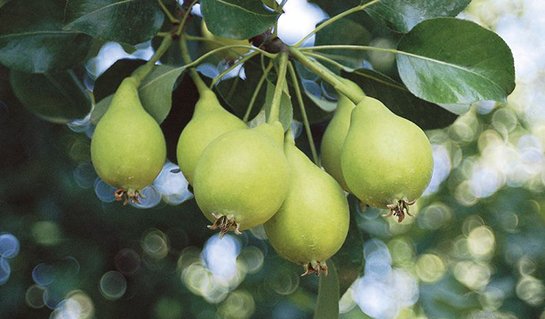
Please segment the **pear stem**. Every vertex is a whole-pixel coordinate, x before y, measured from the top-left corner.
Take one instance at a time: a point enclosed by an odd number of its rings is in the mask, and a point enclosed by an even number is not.
[[[274,92],[270,110],[269,116],[267,120],[268,123],[273,123],[279,120],[281,102],[284,89],[285,85],[287,71],[288,61],[288,56],[287,52],[281,52],[279,58],[279,62],[276,86]]]
[[[261,89],[266,78],[273,66],[273,65],[272,61],[270,61],[268,66],[267,67],[264,71],[252,95],[251,99],[249,103],[246,111],[243,118],[243,121],[246,122],[248,121],[250,115],[258,95],[261,90]]]
[[[366,8],[381,1],[379,0],[375,0],[370,2],[369,2],[352,8],[340,13],[337,15],[327,20],[321,24],[309,33],[303,38],[293,45],[296,48],[301,46],[305,41],[318,32],[326,27],[339,20],[353,13],[365,10]]]
[[[180,22],[175,18],[165,5],[162,0],[157,0],[159,5],[161,8],[163,12],[167,17],[169,21],[173,24]]]
[[[189,68],[190,75],[200,95],[202,95],[206,92],[210,90],[206,84],[202,79],[194,67]],[[190,64],[192,61],[187,44],[185,36],[182,36],[179,41],[181,53],[183,59],[186,64]]]
[[[297,99],[299,104],[305,130],[309,143],[314,163],[318,166],[319,159],[314,142],[310,126],[310,122],[309,122],[300,88],[295,70],[292,63],[288,63],[288,68]]]
[[[138,85],[139,85],[142,80],[152,71],[154,67],[156,62],[159,61],[163,54],[168,50],[172,43],[172,36],[167,36],[163,38],[163,39],[160,45],[151,58],[143,65],[139,67],[132,73],[131,77],[135,79]]]
[[[213,87],[217,82],[221,81],[223,77],[229,73],[240,65],[249,60],[255,56],[260,53],[258,51],[254,51],[240,59],[228,68],[215,77],[209,87]]]
[[[337,75],[327,68],[318,62],[305,55],[302,51],[298,49],[293,47],[289,47],[290,52],[298,61],[325,81],[332,85],[334,89],[347,97],[356,104],[361,101],[361,93],[353,90],[351,87],[342,82],[338,75]]]

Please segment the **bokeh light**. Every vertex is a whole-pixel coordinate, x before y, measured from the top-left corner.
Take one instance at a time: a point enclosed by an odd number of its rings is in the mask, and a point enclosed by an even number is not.
[[[0,257],[9,258],[13,258],[17,256],[19,252],[20,246],[18,239],[13,234],[7,233],[3,233],[5,234],[0,234]]]
[[[125,277],[120,272],[116,271],[109,271],[104,274],[101,278],[99,284],[100,291],[103,297],[109,300],[116,300],[120,298],[125,294],[127,287],[127,282]]]

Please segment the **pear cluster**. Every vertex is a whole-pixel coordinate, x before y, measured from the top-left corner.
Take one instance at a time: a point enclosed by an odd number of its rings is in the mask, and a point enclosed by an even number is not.
[[[207,219],[211,221],[210,229],[218,229],[222,235],[230,231],[237,233],[263,224],[271,244],[281,256],[305,267],[305,274],[327,272],[326,260],[339,250],[347,236],[349,220],[349,209],[345,194],[335,179],[313,163],[295,145],[291,134],[284,134],[284,129],[280,122],[263,123],[251,128],[222,107],[212,91],[202,90],[193,118],[183,130],[179,139],[177,153],[179,166],[193,187],[196,202]]]
[[[409,208],[423,193],[431,179],[433,168],[432,147],[424,132],[416,125],[410,121],[394,114],[379,100],[366,96],[356,105],[341,95],[336,112],[325,133],[322,142],[322,165],[343,187],[347,191],[353,194],[363,203],[369,206],[391,210],[389,215],[395,215],[400,223],[409,214]]]

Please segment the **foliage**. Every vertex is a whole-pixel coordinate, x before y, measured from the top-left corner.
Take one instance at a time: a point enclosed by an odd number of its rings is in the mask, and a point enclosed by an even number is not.
[[[0,185],[0,235],[13,234],[20,243],[19,256],[7,255],[3,249],[14,240],[0,241],[0,286],[2,318],[31,318],[65,314],[71,303],[89,306],[90,314],[80,310],[81,318],[181,318],[268,318],[333,318],[339,311],[339,297],[342,318],[389,318],[394,316],[376,314],[358,302],[358,289],[373,271],[371,246],[380,241],[389,248],[382,280],[403,269],[418,281],[419,300],[393,309],[402,311],[400,317],[457,318],[467,316],[515,314],[520,318],[538,318],[543,300],[529,288],[538,285],[545,256],[542,250],[543,203],[536,199],[545,191],[538,178],[512,188],[499,186],[495,194],[479,194],[468,180],[468,170],[480,168],[476,159],[488,143],[501,144],[501,136],[493,131],[504,108],[499,108],[484,116],[473,111],[461,115],[451,112],[453,105],[470,105],[487,99],[503,104],[515,86],[513,59],[509,46],[495,33],[475,23],[455,17],[470,1],[312,1],[332,17],[317,25],[314,46],[302,41],[288,46],[277,37],[279,18],[287,12],[274,1],[228,0],[200,0],[201,17],[192,12],[188,0],[182,6],[173,1],[48,1],[0,1],[0,139],[2,178]],[[382,216],[385,211],[364,207],[350,194],[351,231],[341,250],[329,262],[331,275],[299,277],[300,269],[277,256],[258,227],[239,236],[227,235],[221,240],[211,233],[195,202],[169,193],[156,181],[146,201],[156,198],[158,206],[145,210],[145,202],[124,207],[112,200],[110,187],[97,181],[90,159],[88,136],[107,109],[120,81],[129,75],[142,79],[138,94],[144,107],[162,127],[167,143],[169,160],[174,163],[177,137],[190,118],[198,95],[195,86],[210,85],[227,108],[245,121],[278,118],[286,130],[303,121],[305,132],[296,141],[298,146],[316,161],[322,133],[336,106],[338,92],[354,100],[356,93],[338,79],[347,77],[394,112],[428,131],[436,156],[444,155],[449,166],[433,188],[416,204],[417,215],[399,224]],[[118,60],[101,74],[93,73],[90,64],[106,41],[120,42],[128,51],[138,50],[143,42],[155,51],[151,57]],[[252,45],[223,45],[211,50],[205,43],[216,41],[201,34],[203,20],[214,35],[234,39],[250,39]],[[209,76],[202,85],[189,70],[194,67]],[[518,139],[525,134],[515,114],[511,118]],[[221,53],[242,49],[248,51],[234,59]],[[174,168],[161,172],[171,180],[181,176]],[[224,251],[223,260],[212,259],[214,247]],[[487,140],[476,140],[479,132],[487,132]],[[44,121],[69,124],[70,129]]]

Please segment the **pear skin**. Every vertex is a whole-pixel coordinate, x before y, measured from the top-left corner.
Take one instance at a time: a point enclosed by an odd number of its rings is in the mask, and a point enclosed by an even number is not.
[[[265,123],[253,128],[235,130],[224,134],[212,142],[204,151],[195,169],[193,184],[194,194],[198,205],[206,217],[214,223],[210,229],[220,229],[221,234],[230,231],[238,232],[264,223],[277,212],[285,198],[288,188],[289,167],[282,148],[283,136],[283,126],[278,121],[271,124]]]
[[[390,209],[400,222],[408,211],[408,206],[421,196],[431,179],[433,167],[432,147],[425,133],[416,125],[410,121],[398,116],[393,113],[380,101],[366,96],[352,111],[350,127],[343,148],[341,156],[341,165],[344,178],[350,191],[363,202],[373,207]]]
[[[192,118],[182,131],[178,140],[177,147],[177,160],[182,172],[190,184],[192,184],[195,168],[200,157],[204,149],[214,140],[218,137],[227,132],[239,129],[247,128],[247,125],[237,117],[225,110],[221,105],[213,91],[206,90],[201,93],[200,97],[195,106],[195,110]]]
[[[341,155],[342,149],[350,124],[351,113],[355,105],[352,101],[338,91],[339,97],[336,110],[333,117],[327,127],[322,138],[320,151],[321,155],[321,164],[328,173],[335,178],[345,191],[349,191],[342,173],[341,164]],[[353,90],[361,92],[362,100],[365,95],[361,89],[354,83],[348,80],[344,79],[342,81],[351,86]]]
[[[124,79],[117,90],[107,111],[98,122],[91,141],[91,157],[93,165],[99,177],[107,183],[119,189],[116,193],[120,198],[126,195],[132,199],[138,200],[138,191],[152,183],[161,170],[166,158],[166,143],[160,127],[153,117],[146,112],[139,99],[136,80],[129,77]]]
[[[326,261],[340,249],[347,236],[349,224],[349,206],[344,192],[338,183],[328,174],[317,166],[302,152],[294,145],[293,140],[287,140],[284,148],[290,168],[289,189],[286,199],[277,213],[263,225],[272,246],[280,256],[305,267],[305,274],[327,272]]]

